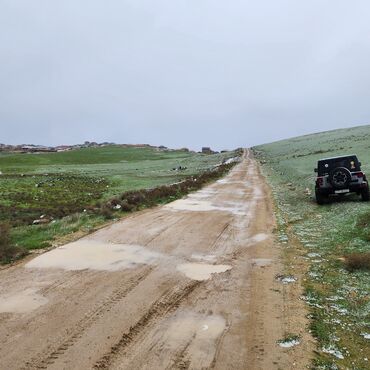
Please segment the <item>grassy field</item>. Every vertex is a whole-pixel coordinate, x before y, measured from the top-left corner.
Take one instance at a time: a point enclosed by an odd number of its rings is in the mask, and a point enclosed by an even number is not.
[[[311,326],[310,330],[317,339],[318,349],[313,365],[314,369],[370,369],[370,363],[370,232],[370,202],[360,202],[358,195],[350,196],[342,202],[335,202],[322,206],[315,205],[314,197],[315,169],[317,160],[321,158],[356,153],[363,164],[363,170],[370,175],[370,125],[305,136],[259,146],[253,149],[263,165],[263,169],[272,187],[276,205],[279,239],[290,258],[287,269],[294,275],[294,261],[302,260],[308,268],[302,282],[306,292],[302,298],[310,309]]]
[[[105,202],[124,193],[140,189],[147,189],[178,182],[190,176],[197,175],[211,169],[230,158],[236,156],[236,152],[229,152],[220,154],[206,155],[179,150],[175,151],[162,151],[152,147],[139,147],[108,146],[97,148],[89,148],[57,153],[31,154],[8,154],[0,153],[0,223],[11,224],[11,243],[27,250],[48,247],[55,238],[81,229],[92,230],[104,220],[104,214],[95,211]],[[49,225],[32,225],[33,221],[42,216],[55,219]],[[122,212],[116,212],[116,216],[119,217]],[[181,166],[183,170],[173,170]]]

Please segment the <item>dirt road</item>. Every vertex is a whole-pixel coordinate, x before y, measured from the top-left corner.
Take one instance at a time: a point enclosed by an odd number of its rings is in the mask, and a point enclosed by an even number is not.
[[[282,349],[276,343],[284,334],[284,306],[281,284],[275,281],[274,276],[281,271],[278,247],[274,245],[272,232],[274,224],[269,191],[255,161],[246,153],[245,158],[223,179],[185,198],[164,206],[138,213],[78,241],[53,250],[23,263],[0,272],[0,368],[5,370],[16,369],[204,369],[290,369],[293,362],[299,363],[301,353]]]

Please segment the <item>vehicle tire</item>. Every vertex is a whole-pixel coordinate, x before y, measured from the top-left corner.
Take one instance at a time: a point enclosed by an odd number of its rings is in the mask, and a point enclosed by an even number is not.
[[[369,186],[368,186],[362,190],[361,193],[361,197],[362,201],[369,201],[370,199],[370,197]]]
[[[322,194],[318,191],[316,189],[315,194],[317,204],[322,205],[326,204],[328,201],[328,196],[326,196]]]
[[[342,189],[347,188],[351,180],[351,173],[347,168],[343,167],[339,167],[337,168],[336,168],[331,172],[329,176],[329,180],[332,185],[335,189]]]

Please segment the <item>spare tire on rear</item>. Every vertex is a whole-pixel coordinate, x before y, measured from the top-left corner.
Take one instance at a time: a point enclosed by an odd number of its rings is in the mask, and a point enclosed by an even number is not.
[[[351,180],[351,173],[347,168],[343,167],[340,167],[336,168],[330,173],[329,180],[333,187],[337,189],[343,189],[348,187]]]

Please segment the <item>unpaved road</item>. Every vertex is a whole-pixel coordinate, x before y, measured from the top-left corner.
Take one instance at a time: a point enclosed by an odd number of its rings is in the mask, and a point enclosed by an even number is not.
[[[58,248],[0,272],[0,368],[5,370],[16,369],[205,369],[291,369],[293,361],[299,369],[301,353],[282,349],[275,342],[284,335],[284,303],[280,284],[273,279],[281,270],[278,247],[274,245],[273,231],[274,223],[269,191],[256,163],[247,152],[244,159],[223,179],[185,198],[167,205],[135,214],[76,242]]]

